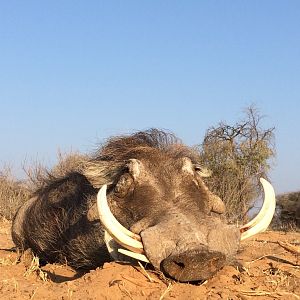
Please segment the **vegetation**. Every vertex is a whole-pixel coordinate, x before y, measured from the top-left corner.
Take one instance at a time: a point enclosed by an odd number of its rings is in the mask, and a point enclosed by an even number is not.
[[[13,178],[12,173],[10,168],[6,167],[0,174],[0,217],[10,220],[12,219],[16,211],[29,197],[29,191],[24,182],[20,181],[17,181]]]
[[[68,173],[68,172],[80,170],[82,163],[86,160],[86,156],[76,152],[64,153],[58,151],[57,158],[57,164],[50,170],[38,162],[34,163],[33,166],[29,166],[24,168],[24,170],[28,178],[28,185],[30,190],[33,191],[37,189],[42,187],[48,180],[48,178],[53,177],[62,177]]]
[[[291,229],[295,230],[299,230],[300,228],[300,191],[296,192],[288,193],[277,196],[278,213],[277,216],[274,221],[276,227],[289,230]]]
[[[27,180],[19,181],[13,177],[11,168],[5,167],[0,173],[0,218],[11,220],[20,206],[29,199],[30,195],[37,189],[43,186],[49,177],[53,176],[60,177],[72,170],[78,170],[80,167],[82,162],[85,158],[85,156],[77,153],[70,153],[64,154],[58,151],[58,163],[50,171],[44,166],[39,163],[32,164],[34,166],[25,167],[24,170],[28,178]]]
[[[212,176],[207,181],[209,188],[217,194],[225,202],[227,209],[227,217],[233,222],[246,221],[248,213],[254,202],[261,193],[261,186],[258,178],[263,177],[267,179],[267,174],[270,168],[269,160],[275,155],[274,144],[274,128],[262,129],[261,124],[262,117],[255,107],[248,107],[245,112],[245,117],[239,122],[233,125],[222,122],[215,127],[212,127],[207,130],[203,143],[199,147],[200,152],[203,164],[209,168],[212,172]]]

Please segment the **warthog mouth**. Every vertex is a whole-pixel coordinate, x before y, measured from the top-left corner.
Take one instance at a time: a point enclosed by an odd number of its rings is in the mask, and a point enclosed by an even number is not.
[[[106,242],[109,252],[113,251],[109,246],[109,241],[113,239],[115,241],[124,248],[120,248],[116,250],[124,255],[149,263],[150,263],[145,251],[141,236],[132,232],[119,223],[118,221],[111,212],[107,202],[107,198],[106,194],[107,186],[103,185],[99,191],[97,197],[97,206],[100,220],[105,230],[106,238]],[[264,193],[264,200],[262,208],[255,218],[246,224],[238,228],[240,232],[240,240],[242,241],[266,230],[271,222],[272,219],[275,212],[276,203],[274,190],[271,184],[265,179],[261,178],[260,181],[263,187]],[[171,268],[176,268],[181,266],[177,266],[171,261],[165,260],[164,265],[171,265]]]

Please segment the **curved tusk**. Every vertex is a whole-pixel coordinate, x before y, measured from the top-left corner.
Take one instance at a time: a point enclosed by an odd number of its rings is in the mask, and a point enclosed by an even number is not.
[[[120,255],[119,257],[118,252],[124,255],[138,260],[143,261],[147,263],[150,263],[146,256],[143,254],[133,252],[120,247],[120,245],[111,237],[109,233],[105,230],[104,239],[106,246],[110,255],[113,259],[113,260],[118,261],[120,260]]]
[[[143,254],[135,253],[131,251],[129,251],[125,249],[120,248],[119,247],[118,252],[122,254],[133,258],[138,260],[143,261],[147,263],[150,263],[146,256]]]
[[[106,192],[107,188],[107,185],[103,185],[99,191],[97,195],[97,204],[100,221],[101,221],[105,229],[119,244],[128,249],[134,252],[140,253],[144,253],[143,246],[140,236],[131,232],[119,223],[116,219],[111,212],[107,202]]]
[[[241,234],[241,240],[244,240],[258,233],[265,231],[268,227],[272,220],[273,216],[275,212],[276,204],[275,193],[273,188],[271,184],[266,180],[260,177],[260,181],[263,187],[265,195],[264,200],[263,206],[257,216],[252,220],[240,228]]]
[[[101,207],[103,213],[107,214],[118,229],[128,236],[133,238],[138,241],[141,241],[141,239],[140,235],[134,233],[129,230],[119,223],[119,222],[114,216],[111,212],[107,203],[106,195],[107,185],[104,185],[99,191],[97,197],[98,200],[98,196],[101,197],[103,197],[103,203]]]
[[[150,263],[146,256],[143,254],[137,253],[127,250],[123,248],[119,248],[120,246],[110,235],[105,229],[104,240],[106,245],[109,253],[112,258],[116,261],[120,260],[120,258],[117,253],[118,252],[124,255],[138,260],[143,261],[147,263]]]

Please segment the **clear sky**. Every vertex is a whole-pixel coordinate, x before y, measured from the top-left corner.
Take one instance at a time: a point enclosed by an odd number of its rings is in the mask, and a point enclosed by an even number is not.
[[[266,128],[275,126],[277,157],[274,167],[270,175],[277,193],[300,190],[300,135],[300,1],[264,1],[258,0],[228,1],[129,1],[17,1],[0,1],[0,164],[11,164],[19,175],[24,160],[39,160],[49,165],[55,162],[57,150],[89,152],[95,149],[95,145],[111,135],[154,127],[165,128],[175,133],[189,145],[200,144],[207,128],[221,121],[234,123],[240,119],[244,108],[254,103],[266,117],[262,125]]]

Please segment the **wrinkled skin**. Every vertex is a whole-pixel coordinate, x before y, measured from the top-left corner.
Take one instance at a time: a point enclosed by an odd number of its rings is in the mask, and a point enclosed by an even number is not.
[[[128,165],[128,172],[122,176],[115,188],[108,197],[112,210],[121,223],[136,233],[141,235],[146,255],[155,268],[163,270],[167,275],[181,281],[190,281],[209,278],[219,269],[229,262],[236,253],[239,245],[240,235],[238,227],[225,225],[220,215],[224,210],[224,205],[220,199],[209,192],[189,158],[181,158],[175,161],[163,155],[160,161],[155,162],[162,167],[158,168],[145,160],[132,160]],[[160,178],[159,183],[156,178]]]
[[[225,207],[221,199],[209,191],[202,180],[197,158],[189,148],[173,140],[169,141],[167,133],[156,130],[144,131],[129,137],[114,139],[105,146],[100,154],[83,173],[71,172],[61,178],[50,178],[41,189],[37,190],[32,199],[19,209],[13,221],[12,236],[15,243],[21,249],[31,248],[43,261],[66,263],[75,268],[92,269],[101,265],[110,258],[104,241],[104,231],[99,219],[96,207],[97,192],[104,183],[108,184],[107,196],[110,208],[115,217],[122,225],[141,236],[146,256],[156,269],[162,270],[166,275],[181,281],[191,281],[207,279],[215,274],[215,272],[231,261],[238,249],[240,238],[239,229],[234,226],[227,225],[222,215],[225,211]]]

